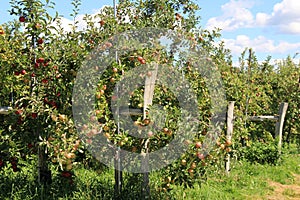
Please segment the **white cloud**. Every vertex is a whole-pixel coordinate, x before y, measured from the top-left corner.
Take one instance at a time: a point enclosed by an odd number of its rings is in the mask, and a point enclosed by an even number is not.
[[[70,24],[73,24],[73,21],[63,17],[59,19],[61,24],[61,26],[65,32],[70,32],[72,30]],[[52,23],[52,25],[56,26],[55,21],[53,25]]]
[[[276,29],[281,33],[296,34],[300,34],[300,1],[298,0],[283,0],[282,2],[275,4],[273,8],[273,12],[271,14],[263,13],[257,13],[256,16],[256,21],[257,25],[266,26],[272,26]]]
[[[81,31],[88,29],[87,25],[87,21],[85,19],[87,15],[88,15],[92,22],[94,22],[93,28],[100,28],[101,25],[100,25],[99,21],[101,20],[98,15],[102,13],[104,8],[108,7],[112,7],[108,5],[104,5],[104,6],[98,9],[94,9],[92,14],[82,14],[78,15],[75,19],[77,28],[76,30]],[[74,21],[66,18],[64,17],[62,17],[60,18],[61,26],[65,32],[70,32],[74,23]],[[127,15],[124,17],[124,21],[121,22],[125,23],[130,23],[130,19]],[[51,25],[57,27],[57,24],[55,23]],[[134,12],[133,11],[132,8],[130,11]]]
[[[251,12],[251,8],[255,5],[254,0],[231,0],[225,4],[221,6],[222,11],[222,15],[215,17],[209,19],[205,27],[210,30],[216,27],[220,28],[225,31],[232,31],[241,28],[262,27],[269,28],[271,27],[279,33],[292,34],[300,34],[300,0],[282,0],[281,2],[274,5],[272,13],[261,12],[254,14]]]
[[[268,14],[264,13],[257,13],[256,16],[256,24],[259,26],[265,26],[270,19],[271,18]]]
[[[234,55],[240,55],[245,48],[247,47],[252,48],[255,52],[260,53],[275,54],[273,53],[280,54],[284,54],[290,51],[294,51],[296,52],[300,47],[300,42],[296,43],[291,43],[284,41],[280,41],[276,44],[274,40],[269,39],[264,36],[257,36],[256,38],[252,39],[245,35],[239,35],[234,39],[223,39],[223,40],[225,44],[226,48],[230,49]]]
[[[103,7],[98,9],[94,9],[92,14],[88,14],[91,19],[91,21],[95,23],[94,26],[96,28],[100,28],[100,23],[97,23],[101,20],[97,15],[101,14],[102,10],[107,6],[103,6]],[[87,27],[87,23],[85,19],[86,15],[84,14],[79,14],[75,19],[77,22],[76,27],[77,25],[77,30],[81,31],[86,29]],[[69,32],[72,30],[72,26],[74,23],[74,21],[66,18],[64,17],[60,17],[59,22],[60,20],[61,26],[65,32]],[[57,27],[57,25],[55,21],[53,24],[50,25]]]
[[[209,19],[206,25],[206,28],[210,30],[215,28],[216,27],[226,31],[230,31],[235,30],[242,27],[251,27],[254,21],[255,21],[253,16],[249,9],[253,7],[254,3],[253,1],[249,0],[229,0],[231,1],[225,4],[221,7],[223,13],[221,16],[215,17]]]

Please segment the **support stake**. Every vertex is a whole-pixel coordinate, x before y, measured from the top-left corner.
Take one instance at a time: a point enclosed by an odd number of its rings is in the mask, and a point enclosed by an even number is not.
[[[279,110],[279,114],[278,121],[276,123],[275,133],[275,137],[278,137],[279,141],[278,139],[278,149],[279,153],[281,153],[282,141],[282,137],[283,127],[284,121],[288,106],[288,103],[281,103]]]
[[[234,110],[234,103],[235,103],[234,101],[230,101],[228,106],[227,117],[227,128],[226,139],[231,141],[232,137],[233,130],[233,126],[234,114],[233,116]],[[229,174],[230,168],[230,154],[227,154],[226,160],[225,167],[226,174]]]

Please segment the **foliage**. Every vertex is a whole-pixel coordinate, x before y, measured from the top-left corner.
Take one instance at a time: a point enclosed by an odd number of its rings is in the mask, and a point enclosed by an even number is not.
[[[243,149],[241,151],[241,158],[243,158],[252,163],[266,164],[275,165],[278,163],[280,157],[278,149],[278,141],[276,140],[272,141],[274,142],[270,142],[264,143],[260,141],[258,142],[254,142],[248,147],[243,147]]]
[[[298,65],[289,57],[275,65],[270,63],[271,56],[262,63],[258,62],[254,52],[247,48],[241,55],[239,67],[233,67],[230,52],[222,43],[215,45],[216,40],[221,36],[218,29],[212,31],[204,30],[199,24],[200,19],[196,14],[198,7],[192,0],[163,0],[125,1],[117,7],[117,15],[115,19],[112,7],[105,7],[98,15],[85,15],[86,29],[81,30],[76,20],[81,2],[77,0],[72,0],[73,10],[71,16],[74,20],[69,32],[65,31],[57,12],[53,17],[47,12],[55,6],[54,1],[28,0],[21,1],[11,0],[11,15],[16,16],[16,20],[3,24],[0,29],[0,106],[13,106],[13,112],[9,115],[0,118],[0,168],[9,166],[16,172],[21,171],[23,161],[35,159],[41,148],[45,150],[50,167],[55,167],[57,174],[63,177],[72,177],[72,170],[75,165],[83,163],[98,165],[92,159],[86,148],[93,140],[96,133],[91,123],[96,121],[103,129],[102,135],[124,150],[135,152],[142,152],[146,141],[133,138],[125,131],[118,134],[111,107],[111,102],[115,85],[131,69],[141,68],[152,61],[162,64],[170,65],[184,75],[194,89],[198,100],[199,122],[200,131],[196,132],[192,141],[185,141],[189,148],[180,158],[162,171],[164,177],[160,184],[161,190],[169,191],[176,185],[192,186],[197,182],[207,179],[207,174],[214,169],[223,170],[224,160],[228,153],[234,156],[240,155],[252,162],[277,164],[278,156],[274,142],[274,122],[255,123],[247,121],[247,117],[253,115],[277,115],[280,102],[289,102],[284,131],[284,141],[295,141],[300,134],[299,91],[300,74]],[[216,142],[212,151],[203,154],[200,147],[196,147],[197,142],[201,146],[207,135],[208,124],[211,118],[211,108],[210,95],[203,77],[197,72],[192,60],[182,57],[180,63],[173,66],[174,58],[171,51],[159,51],[155,49],[139,49],[120,56],[118,61],[110,63],[103,74],[95,92],[95,110],[96,118],[90,118],[91,122],[80,127],[88,131],[82,139],[78,137],[72,113],[72,92],[77,73],[84,60],[93,59],[88,55],[100,44],[109,49],[112,44],[110,40],[112,36],[129,30],[138,30],[146,27],[167,28],[179,33],[195,47],[206,50],[220,73],[228,101],[235,101],[235,118],[233,141],[227,141],[224,132]],[[177,120],[180,113],[180,107],[172,91],[162,86],[156,86],[153,103],[167,112],[166,121],[159,130],[152,130],[156,134],[149,137],[151,151],[155,151],[163,147],[173,139],[178,128]],[[140,87],[131,93],[130,107],[142,109],[144,87]],[[146,120],[141,117],[132,117],[137,127],[147,126],[151,121],[151,111]],[[93,66],[93,70],[99,70],[98,66]],[[260,140],[264,143],[251,142]]]

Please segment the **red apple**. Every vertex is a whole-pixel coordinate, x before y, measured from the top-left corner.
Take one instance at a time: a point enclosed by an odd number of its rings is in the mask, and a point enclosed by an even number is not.
[[[58,117],[60,121],[66,121],[67,119],[66,115],[62,114],[59,114]]]
[[[139,61],[141,64],[145,64],[146,63],[145,59],[141,59],[143,60],[139,60]]]
[[[45,67],[49,65],[49,62],[45,62],[44,61],[43,66],[45,66]]]
[[[115,95],[114,95],[111,97],[112,101],[116,101],[118,97]]]
[[[42,38],[39,38],[37,41],[38,44],[43,44],[43,42],[44,42]]]
[[[163,127],[163,131],[166,135],[168,133],[169,129],[165,127],[164,129]]]
[[[150,123],[150,119],[144,119],[143,123],[146,125],[149,125]]]
[[[140,63],[143,59],[144,61],[143,57],[139,56],[137,57],[139,58],[137,58]]]
[[[148,133],[148,137],[152,137],[154,135],[152,131],[149,131]]]
[[[89,127],[85,124],[81,127],[83,131],[84,130],[85,130]]]
[[[112,47],[112,43],[108,42],[105,44],[106,48],[108,48]]]
[[[101,94],[99,93],[97,93],[96,96],[97,99],[101,99]]]
[[[27,21],[26,20],[25,16],[20,16],[19,19],[19,21],[23,23],[23,22]]]
[[[105,23],[105,22],[106,21],[102,20],[99,22],[102,27]]]
[[[152,72],[150,71],[148,71],[147,74],[148,77],[151,77],[152,76]]]
[[[73,153],[67,153],[66,152],[65,157],[69,159],[75,158],[75,154]]]
[[[175,15],[175,19],[178,20],[179,20],[183,17],[179,14],[177,12]]]
[[[101,113],[101,111],[99,110],[97,110],[95,111],[96,115],[102,114]]]
[[[31,143],[30,143],[26,146],[30,149],[33,148],[33,144]]]
[[[23,69],[23,71],[22,69],[20,73],[23,75],[27,74],[26,73],[26,70]]]
[[[46,79],[42,79],[42,83],[47,84],[48,82],[48,80]]]
[[[72,176],[72,174],[68,171],[63,171],[62,173],[61,171],[61,176],[67,178]]]
[[[188,172],[192,175],[194,172],[194,170],[190,168],[189,167]]]
[[[196,142],[195,147],[197,148],[201,148],[202,145],[201,142]]]
[[[15,110],[15,114],[20,115],[21,115],[23,111],[20,109],[19,108],[16,112]]]
[[[44,103],[49,103],[49,101],[47,97],[44,98]]]
[[[221,144],[220,147],[221,149],[225,149],[225,145],[223,144]]]
[[[40,65],[37,61],[35,64],[35,68],[39,68]]]
[[[168,136],[172,136],[173,132],[170,130],[166,133]]]
[[[94,135],[98,134],[98,133],[97,129],[92,129],[91,131],[92,135]]]
[[[35,119],[37,118],[37,113],[32,113],[31,116],[34,120]]]
[[[110,128],[109,127],[105,125],[103,128],[104,131],[109,131]]]
[[[95,116],[91,116],[90,119],[92,121],[96,121],[97,119],[97,117]]]
[[[55,101],[53,100],[52,99],[49,103],[52,107],[57,108],[57,105]]]
[[[227,139],[229,140],[226,140],[225,144],[227,145],[225,146],[231,146],[232,144],[231,140]]]
[[[37,63],[42,63],[46,60],[45,59],[41,57],[37,59]]]
[[[193,162],[190,167],[191,169],[195,169],[197,165],[195,164],[197,163]]]
[[[85,141],[89,144],[92,144],[92,139],[88,139]]]
[[[105,92],[104,91],[104,90],[101,90],[99,91],[102,96]]]
[[[201,153],[198,152],[197,155],[198,158],[202,160],[204,160],[205,156]]]
[[[104,135],[107,139],[110,139],[111,136],[110,135],[107,131]]]
[[[57,79],[61,78],[62,75],[60,74],[58,74],[54,77]]]

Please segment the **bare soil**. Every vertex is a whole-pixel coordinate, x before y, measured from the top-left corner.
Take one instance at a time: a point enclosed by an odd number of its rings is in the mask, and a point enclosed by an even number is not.
[[[298,174],[294,174],[294,179],[293,184],[289,184],[287,185],[276,182],[270,181],[268,182],[270,187],[274,189],[266,198],[266,199],[271,200],[300,200],[300,175]]]

